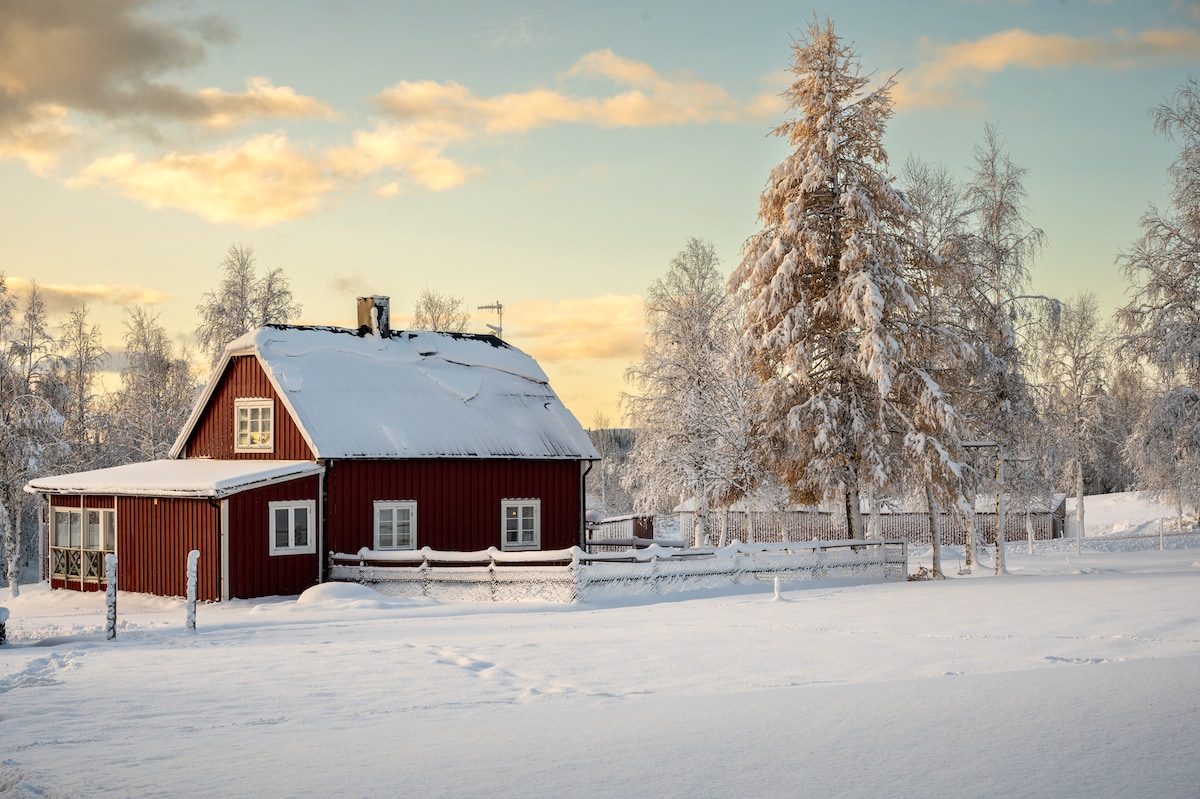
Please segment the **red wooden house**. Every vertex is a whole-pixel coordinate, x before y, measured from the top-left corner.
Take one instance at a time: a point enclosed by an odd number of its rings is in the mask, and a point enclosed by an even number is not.
[[[453,551],[562,549],[583,543],[584,477],[598,455],[585,432],[550,387],[543,371],[530,357],[493,336],[389,330],[387,297],[359,298],[359,328],[268,325],[231,343],[176,441],[169,459],[34,480],[25,487],[48,499],[48,569],[52,585],[86,590],[104,585],[103,554],[118,554],[118,586],[123,590],[182,596],[186,552],[200,550],[199,597],[213,599],[297,593],[323,580],[326,553],[428,548]]]

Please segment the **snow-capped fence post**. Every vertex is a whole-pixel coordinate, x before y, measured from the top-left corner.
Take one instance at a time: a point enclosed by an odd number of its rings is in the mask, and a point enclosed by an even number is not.
[[[106,593],[106,640],[113,640],[116,636],[117,610],[117,555],[108,552],[105,556],[107,586]]]
[[[186,628],[189,632],[195,633],[196,629],[197,569],[197,563],[201,553],[197,550],[191,550],[187,556],[186,566],[187,588],[187,603]]]
[[[423,558],[419,570],[422,580],[422,596],[429,597],[432,586],[432,580],[431,567],[429,563],[428,556],[429,547],[425,547],[423,551]]]
[[[0,607],[0,645],[4,644],[6,640],[6,623],[9,616],[9,610],[1,605]]]

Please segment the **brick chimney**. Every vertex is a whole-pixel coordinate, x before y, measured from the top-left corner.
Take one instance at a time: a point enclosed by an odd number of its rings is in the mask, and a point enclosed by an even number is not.
[[[372,334],[384,339],[390,336],[390,322],[389,297],[385,296],[374,295],[370,296],[357,298],[357,307],[358,329],[361,335]]]

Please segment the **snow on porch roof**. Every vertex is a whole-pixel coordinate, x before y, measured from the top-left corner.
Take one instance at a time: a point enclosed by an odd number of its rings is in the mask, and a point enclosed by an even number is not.
[[[318,458],[486,458],[599,459],[598,454],[582,427],[553,391],[544,372],[529,355],[492,336],[396,330],[386,337],[335,327],[273,325],[260,328],[230,343],[216,377],[229,358],[254,354]],[[208,397],[204,396],[171,454],[177,456]]]
[[[221,498],[244,490],[322,473],[323,465],[308,461],[231,460],[186,459],[182,460],[157,460],[32,480],[24,486],[26,491],[32,493],[211,498]]]

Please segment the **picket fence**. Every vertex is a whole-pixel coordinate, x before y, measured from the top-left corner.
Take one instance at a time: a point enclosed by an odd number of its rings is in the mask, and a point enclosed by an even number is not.
[[[467,553],[421,550],[398,552],[363,550],[353,554],[329,553],[329,579],[366,584],[385,595],[435,598],[448,601],[500,601],[594,602],[610,598],[660,595],[758,582],[845,581],[866,582],[907,580],[907,545],[903,540],[815,541],[749,545],[736,542],[724,548],[681,550],[654,545],[622,552],[587,553],[577,547],[549,552],[513,553],[492,549]]]

